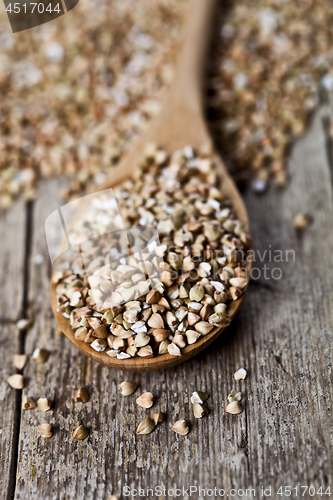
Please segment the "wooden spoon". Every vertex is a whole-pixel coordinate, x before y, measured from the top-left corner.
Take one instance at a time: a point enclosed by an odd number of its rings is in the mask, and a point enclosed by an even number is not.
[[[191,144],[197,150],[212,143],[206,125],[203,108],[203,94],[202,90],[205,71],[205,59],[210,37],[211,22],[216,0],[191,0],[186,35],[175,77],[169,96],[161,113],[152,123],[115,170],[101,189],[105,189],[113,187],[129,177],[138,166],[138,160],[144,156],[144,151],[147,143],[154,142],[170,153]],[[142,358],[138,357],[122,360],[112,358],[103,352],[96,352],[88,345],[76,339],[68,321],[57,310],[57,299],[55,289],[55,283],[51,286],[51,297],[53,313],[60,327],[75,346],[86,355],[98,362],[117,369],[133,371],[151,371],[170,367],[187,360],[201,351],[217,338],[225,328],[216,328],[195,343],[186,347],[181,350],[182,356],[160,355],[150,358]],[[221,179],[221,188],[231,201],[238,218],[244,222],[248,223],[248,216],[240,194],[220,158],[216,156],[215,160]],[[240,299],[231,303],[228,313],[233,319],[244,297],[244,293]]]

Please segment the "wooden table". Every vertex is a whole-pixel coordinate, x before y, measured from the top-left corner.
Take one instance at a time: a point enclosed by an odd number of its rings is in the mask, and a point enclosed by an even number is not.
[[[2,280],[0,307],[1,320],[0,381],[0,497],[4,499],[108,499],[112,493],[124,499],[121,488],[192,487],[244,490],[254,488],[257,497],[261,498],[261,488],[272,488],[271,498],[330,498],[299,489],[298,496],[277,495],[280,487],[314,486],[316,491],[322,486],[324,493],[330,485],[333,494],[331,454],[333,435],[332,419],[333,237],[332,225],[333,215],[332,199],[333,149],[327,133],[330,111],[323,105],[316,115],[308,133],[296,145],[291,155],[289,169],[291,181],[286,189],[272,188],[262,197],[246,191],[245,198],[251,222],[257,261],[254,265],[257,270],[239,315],[221,338],[200,356],[171,370],[145,374],[129,374],[111,370],[83,357],[64,336],[59,336],[50,308],[49,289],[50,265],[44,231],[45,218],[60,204],[59,194],[63,180],[53,180],[41,182],[37,200],[26,205],[21,200],[8,212],[1,215],[1,241],[0,264]],[[20,351],[31,355],[35,347],[45,347],[51,352],[46,364],[28,363],[24,370],[27,385],[22,392],[11,389],[5,380],[13,373],[12,356]],[[168,416],[150,436],[135,435],[135,428],[148,412],[136,407],[135,398],[142,391],[150,391],[158,398],[154,407]],[[193,417],[189,397],[194,390],[206,391],[210,396],[207,403],[211,413],[200,421]],[[54,401],[54,408],[45,415],[38,408],[24,412],[20,408],[23,394],[36,399],[43,395]],[[237,416],[223,414],[228,395],[233,388],[240,388],[243,394],[244,412]],[[292,224],[293,216],[300,211],[311,213],[314,223],[300,235],[296,233]],[[191,424],[191,431],[185,438],[171,432],[172,422],[185,417]],[[126,378],[140,385],[136,395],[124,399],[117,387]],[[90,428],[89,438],[81,442],[71,440],[72,431],[82,422]],[[80,385],[88,387],[91,400],[86,404],[74,404],[73,395]],[[36,428],[43,421],[53,423],[55,431],[52,439],[42,439]],[[34,317],[33,325],[26,334],[17,332],[16,321],[25,316]],[[236,383],[232,375],[242,366],[248,370],[247,380]],[[282,263],[269,258],[269,249],[276,258],[276,250],[282,250]],[[172,498],[172,493],[157,495],[148,498]],[[233,498],[242,498],[242,493],[237,491]]]

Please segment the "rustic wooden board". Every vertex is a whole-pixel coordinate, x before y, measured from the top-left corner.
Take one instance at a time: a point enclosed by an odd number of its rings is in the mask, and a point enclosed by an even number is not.
[[[26,204],[22,201],[15,204],[11,210],[7,211],[1,211],[0,215],[1,239],[0,266],[0,274],[3,280],[0,292],[0,316],[3,324],[12,322],[20,318],[22,314],[24,305],[25,253],[26,255],[26,235],[27,213]],[[10,288],[5,285],[10,283]]]
[[[50,269],[44,233],[44,220],[59,202],[59,181],[44,182],[32,211],[33,225],[29,290],[29,300],[35,319],[34,326],[27,336],[25,346],[28,355],[37,347],[46,347],[51,353],[45,365],[28,364],[25,371],[28,381],[25,393],[34,398],[46,396],[55,401],[54,409],[44,415],[39,409],[22,412],[17,466],[16,499],[107,499],[111,493],[120,495],[123,486],[147,488],[162,485],[168,488],[199,485],[203,488],[256,488],[256,497],[265,488],[272,486],[272,498],[282,498],[275,493],[280,486],[312,485],[325,488],[332,482],[331,451],[333,433],[331,416],[332,396],[332,271],[333,267],[332,198],[332,180],[326,153],[322,116],[317,114],[309,132],[295,147],[290,162],[291,183],[285,190],[271,189],[269,193],[260,197],[248,192],[245,196],[251,222],[257,258],[268,249],[285,251],[295,249],[295,261],[270,263],[268,256],[253,265],[263,273],[263,267],[282,269],[282,279],[254,279],[238,316],[224,336],[198,357],[168,371],[138,374],[116,372],[86,359],[63,337],[58,336],[49,303],[49,283]],[[134,431],[141,419],[159,409],[167,414],[167,419],[150,436],[137,436]],[[189,398],[193,390],[207,391],[210,395],[207,405],[212,413],[197,422],[192,415]],[[242,388],[245,411],[238,417],[223,414],[228,394],[233,388]],[[292,218],[299,210],[313,214],[314,222],[303,234],[297,235],[292,226]],[[136,396],[148,389],[158,398],[153,408],[146,412],[135,404]],[[124,399],[116,389],[124,379],[136,381],[140,387],[133,396]],[[170,431],[173,421],[185,417],[191,424],[191,432],[184,438]],[[89,438],[82,442],[72,442],[71,433],[82,421],[90,430]],[[43,421],[54,423],[55,433],[51,439],[43,440],[35,428]],[[80,385],[86,386],[91,396],[87,404],[75,404],[72,396]],[[249,374],[245,381],[236,383],[233,378],[234,371],[244,365]],[[44,262],[37,266],[33,260],[36,253],[44,255]],[[5,413],[10,411],[10,393],[6,398]]]
[[[1,369],[0,396],[0,490],[4,498],[12,498],[15,478],[18,432],[19,434],[20,392],[13,389],[7,384],[7,378],[17,372],[12,364],[13,355],[21,351],[22,345],[22,337],[19,333],[16,326],[16,320],[23,315],[24,309],[25,257],[26,227],[26,207],[24,202],[19,202],[8,212],[2,212],[0,216],[0,223],[2,239],[2,246],[0,254],[0,267],[2,280],[0,294],[0,363]]]

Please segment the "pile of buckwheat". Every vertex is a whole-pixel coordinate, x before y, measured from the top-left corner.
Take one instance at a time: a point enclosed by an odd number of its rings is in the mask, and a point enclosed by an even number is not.
[[[220,150],[227,164],[241,179],[251,168],[254,172],[253,189],[259,193],[265,191],[271,179],[277,186],[283,186],[287,183],[286,157],[291,145],[305,130],[309,114],[316,107],[318,100],[318,82],[322,91],[333,91],[333,4],[328,0],[299,0],[295,1],[275,0],[246,0],[241,2],[231,1],[220,5],[220,15],[214,47],[215,52],[211,60],[211,73],[208,83],[209,89],[207,103],[210,123]]]
[[[175,58],[179,47],[180,33],[188,6],[187,0],[166,0],[133,2],[129,0],[102,0],[95,4],[81,1],[74,11],[47,25],[47,29],[36,29],[14,34],[8,33],[8,19],[0,16],[0,208],[9,208],[16,196],[34,199],[37,178],[64,174],[72,178],[71,187],[63,193],[65,200],[82,193],[88,186],[101,183],[131,144],[132,139],[140,134],[152,117],[158,113],[172,77]],[[252,169],[255,175],[252,186],[257,193],[265,191],[271,180],[281,187],[287,182],[286,155],[291,144],[304,131],[309,114],[316,106],[318,99],[318,86],[327,91],[333,90],[332,64],[333,60],[333,6],[331,0],[299,0],[294,2],[278,0],[247,0],[219,5],[218,27],[210,60],[211,71],[207,81],[208,86],[207,105],[209,121],[220,151],[228,167],[241,179]]]
[[[84,249],[94,258],[85,272],[69,273],[56,272],[54,278],[58,300],[58,311],[68,318],[77,339],[90,345],[92,349],[120,359],[124,359],[138,356],[147,358],[166,353],[180,357],[182,348],[194,343],[217,327],[224,328],[230,323],[229,305],[241,296],[248,282],[245,268],[247,252],[251,245],[251,237],[245,224],[238,220],[228,199],[218,187],[218,176],[210,153],[196,155],[190,146],[175,152],[169,158],[165,151],[153,145],[148,145],[147,154],[131,180],[125,181],[113,190],[124,227],[156,227],[160,241],[152,247],[152,258],[145,263],[145,271],[134,254],[124,261],[113,260],[105,266],[105,254],[117,252],[114,241],[98,240],[97,246],[92,242]],[[89,234],[91,221],[83,223]]]
[[[81,0],[73,11],[41,27],[13,34],[10,29],[5,8],[0,16],[0,208],[9,208],[16,196],[22,195],[27,199],[34,199],[37,179],[65,174],[73,179],[70,189],[63,195],[67,198],[83,191],[87,185],[100,183],[151,118],[159,112],[165,90],[171,81],[186,0],[163,0],[134,2],[130,0],[101,0],[96,3]]]

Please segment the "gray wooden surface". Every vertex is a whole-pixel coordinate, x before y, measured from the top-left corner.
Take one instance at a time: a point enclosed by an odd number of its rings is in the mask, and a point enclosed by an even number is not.
[[[272,488],[272,498],[297,498],[277,494],[279,486],[323,486],[323,492],[332,482],[332,329],[333,323],[332,292],[333,288],[332,167],[329,163],[326,109],[321,107],[306,135],[296,145],[291,155],[289,169],[291,181],[286,190],[271,188],[267,194],[258,197],[249,191],[244,194],[251,222],[257,259],[267,251],[264,261],[253,264],[262,277],[253,280],[239,314],[224,336],[198,357],[171,370],[145,374],[128,374],[111,370],[86,359],[63,337],[59,335],[50,309],[49,288],[50,266],[44,232],[44,220],[60,201],[61,180],[51,180],[40,184],[38,199],[29,207],[19,202],[10,212],[1,216],[2,248],[0,254],[2,282],[0,308],[1,317],[0,442],[0,499],[108,499],[112,493],[125,498],[121,493],[124,486],[150,488],[160,485],[167,488],[195,486],[205,488],[243,489],[254,488],[257,497],[261,498],[261,488]],[[41,365],[30,361],[23,371],[27,381],[24,391],[13,391],[5,381],[12,372],[12,354],[22,351],[30,355],[37,346],[47,348],[50,353],[48,361]],[[210,415],[198,421],[192,415],[189,397],[194,390],[208,391]],[[150,436],[136,436],[137,423],[159,409],[168,416]],[[20,411],[22,394],[36,399],[43,395],[55,401],[53,409],[44,415],[39,409]],[[227,396],[233,388],[241,388],[245,410],[238,416],[223,414]],[[313,224],[299,236],[292,227],[293,216],[301,210],[313,215]],[[135,400],[138,394],[148,389],[158,398],[153,408],[146,411],[137,407]],[[122,398],[117,387],[125,379],[136,381],[140,387],[132,397]],[[185,438],[170,431],[173,422],[184,417],[191,423],[191,431]],[[23,315],[34,317],[33,325],[26,335],[19,335],[14,321]],[[73,431],[82,421],[90,430],[89,438],[80,443],[70,439]],[[75,404],[72,397],[80,385],[87,386],[91,400],[86,404]],[[53,423],[55,431],[51,439],[40,438],[36,426],[43,421]],[[241,366],[248,370],[247,380],[236,383],[232,375]],[[283,251],[284,262],[269,262],[269,249]],[[264,265],[268,268],[267,277],[283,272],[281,279],[264,278]],[[289,262],[285,262],[287,250],[295,250],[295,262],[289,252]],[[43,255],[45,261],[36,264],[36,255]],[[149,498],[172,498],[171,494]],[[302,498],[311,498],[306,491]]]

